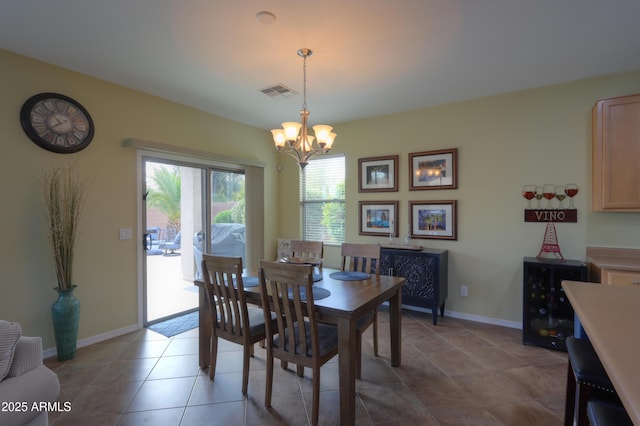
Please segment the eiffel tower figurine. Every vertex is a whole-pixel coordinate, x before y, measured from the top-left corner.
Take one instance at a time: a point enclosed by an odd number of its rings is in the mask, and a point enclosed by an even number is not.
[[[559,259],[564,261],[558,242],[556,230],[555,226],[553,222],[547,222],[543,243],[540,251],[537,256],[538,259],[551,258]]]

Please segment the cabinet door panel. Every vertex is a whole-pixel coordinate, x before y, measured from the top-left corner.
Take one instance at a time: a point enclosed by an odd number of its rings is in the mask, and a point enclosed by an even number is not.
[[[593,163],[592,184],[593,195],[592,200],[594,210],[640,211],[640,144],[636,141],[640,140],[640,95],[622,97],[600,100],[593,107],[593,138],[592,159]]]
[[[620,270],[609,270],[605,269],[604,272],[603,283],[615,285],[636,286],[640,287],[640,273],[636,272]]]
[[[436,268],[435,259],[431,258],[421,257],[418,262],[415,256],[396,255],[393,258],[393,266],[396,276],[400,276],[405,278],[406,282],[403,288],[403,296],[415,297],[428,300],[435,300],[435,289],[437,282],[435,274]]]

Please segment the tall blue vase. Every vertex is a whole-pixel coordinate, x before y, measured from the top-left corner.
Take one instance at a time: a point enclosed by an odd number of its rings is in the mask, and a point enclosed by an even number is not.
[[[52,319],[57,351],[57,358],[61,361],[73,359],[76,354],[77,337],[80,313],[80,303],[73,293],[75,285],[72,288],[64,290],[56,287],[55,289],[58,293],[58,299],[52,304]]]

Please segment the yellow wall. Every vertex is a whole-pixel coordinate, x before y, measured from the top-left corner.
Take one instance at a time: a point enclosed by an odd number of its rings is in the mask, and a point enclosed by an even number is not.
[[[1,255],[0,260],[0,318],[21,323],[25,334],[42,336],[44,348],[54,347],[50,308],[56,297],[54,269],[40,202],[38,180],[43,170],[70,162],[77,164],[81,174],[89,179],[90,192],[81,219],[74,273],[78,287],[75,293],[81,302],[80,339],[87,339],[137,324],[137,260],[139,239],[119,241],[119,228],[131,227],[137,236],[136,171],[136,150],[121,146],[124,139],[135,138],[265,162],[265,211],[274,211],[277,192],[275,164],[276,157],[268,132],[141,93],[0,50],[0,137],[2,149],[0,156]],[[88,109],[95,123],[95,137],[87,149],[72,155],[55,154],[42,149],[29,140],[22,130],[19,120],[19,111],[26,99],[39,92],[58,92],[76,99]],[[276,222],[273,215],[265,218],[265,253],[273,257]]]
[[[445,308],[467,317],[485,320],[492,318],[516,325],[522,321],[522,257],[538,255],[546,228],[544,223],[524,223],[523,216],[527,201],[520,195],[523,184],[555,184],[578,183],[580,193],[574,200],[578,211],[578,223],[557,224],[557,233],[561,250],[566,259],[585,260],[586,245],[640,248],[640,213],[591,213],[591,108],[597,99],[640,92],[640,70],[629,73],[592,79],[438,106],[336,125],[335,151],[345,153],[347,166],[346,219],[347,241],[373,243],[389,241],[383,237],[358,236],[358,200],[399,200],[400,236],[406,235],[408,216],[408,200],[458,200],[458,241],[412,240],[412,244],[449,250],[449,296]],[[458,148],[458,190],[409,191],[408,153],[447,148]],[[399,154],[399,192],[358,194],[358,157]],[[282,181],[282,204],[294,203],[297,198],[295,168],[289,167],[282,172],[290,175]],[[283,212],[282,233],[294,234],[296,230],[286,224],[297,224],[296,211]],[[338,248],[325,248],[327,263],[336,265],[339,254]],[[469,297],[460,297],[460,285],[469,285]]]
[[[591,213],[590,208],[591,108],[596,99],[640,92],[640,71],[627,73],[422,109],[336,125],[335,152],[347,155],[347,240],[357,242],[385,242],[383,238],[358,235],[358,200],[400,200],[400,235],[406,233],[408,200],[458,200],[458,241],[412,240],[416,244],[449,250],[449,296],[446,307],[461,316],[485,320],[490,318],[513,325],[520,323],[522,299],[522,256],[536,256],[542,243],[545,225],[522,222],[526,202],[520,195],[522,184],[577,183],[581,189],[575,201],[578,211],[578,224],[557,224],[559,243],[566,258],[584,260],[586,245],[640,248],[640,213]],[[265,258],[275,257],[275,237],[299,237],[298,208],[277,209],[281,205],[298,206],[298,167],[289,157],[275,155],[268,132],[0,50],[0,95],[0,171],[1,241],[0,318],[20,322],[26,334],[43,336],[45,349],[54,347],[49,308],[55,299],[54,272],[41,210],[37,179],[45,168],[73,161],[90,180],[91,189],[81,226],[75,274],[82,306],[79,339],[87,339],[134,325],[137,320],[137,240],[118,241],[118,228],[132,227],[136,234],[136,152],[121,145],[123,140],[130,137],[265,162],[265,249]],[[90,147],[74,155],[51,154],[32,143],[22,131],[17,114],[26,98],[44,91],[60,92],[78,100],[89,110],[96,124],[96,135]],[[459,190],[408,191],[408,153],[455,147],[459,149]],[[361,157],[400,154],[399,193],[358,194],[357,185],[357,159]],[[339,248],[326,248],[327,266],[338,265]],[[458,286],[469,285],[469,296],[461,299]],[[278,163],[284,167],[280,174],[275,170]]]

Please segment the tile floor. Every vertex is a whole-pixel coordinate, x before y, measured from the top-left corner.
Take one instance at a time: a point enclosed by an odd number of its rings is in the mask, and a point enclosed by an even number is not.
[[[356,421],[358,425],[561,425],[564,409],[565,379],[567,360],[565,353],[522,344],[519,330],[444,317],[433,327],[430,314],[407,311],[403,313],[402,367],[394,368],[389,366],[388,314],[380,310],[380,357],[372,357],[371,328],[367,331],[363,345],[363,378],[357,382]],[[209,380],[207,374],[198,367],[197,329],[169,338],[146,329],[139,331],[80,349],[75,360],[61,362],[51,358],[44,362],[58,374],[61,385],[60,401],[70,401],[72,409],[67,413],[50,413],[50,423],[56,426],[71,425],[168,425],[307,425],[311,410],[311,377],[307,369],[303,378],[297,377],[293,368],[282,370],[276,360],[271,412],[264,407],[265,352],[257,346],[250,367],[248,398],[241,395],[241,347],[221,340],[215,382]],[[339,424],[339,403],[337,357],[321,370],[320,424],[330,425]]]

